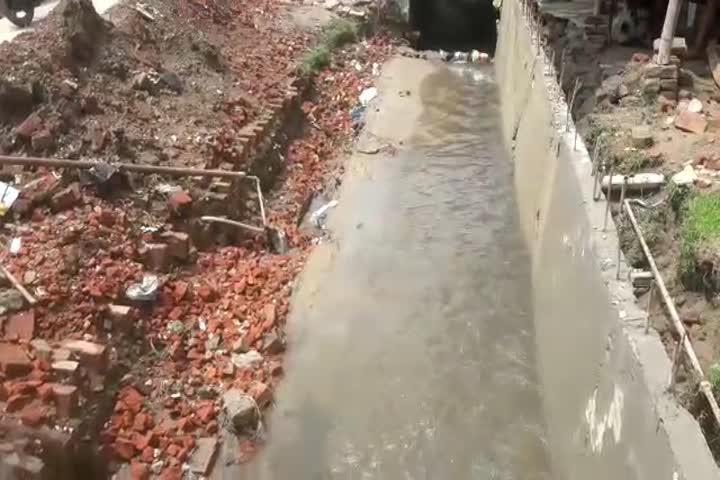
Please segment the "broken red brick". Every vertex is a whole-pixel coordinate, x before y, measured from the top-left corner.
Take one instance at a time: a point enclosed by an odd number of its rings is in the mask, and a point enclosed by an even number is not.
[[[55,402],[58,419],[68,419],[73,417],[78,405],[78,396],[77,387],[72,385],[58,384],[52,384],[52,391]]]
[[[141,412],[136,415],[133,424],[133,429],[138,432],[142,433],[146,431],[150,427],[151,423],[150,417],[146,414]],[[137,449],[142,450],[142,447]]]
[[[705,132],[708,123],[704,115],[686,110],[679,113],[675,118],[675,127],[684,131],[697,134],[701,134]]]
[[[55,142],[54,136],[52,134],[49,129],[43,129],[32,134],[31,143],[32,148],[36,151],[45,151],[50,150],[54,146]]]
[[[123,389],[120,394],[120,398],[125,406],[132,412],[135,414],[139,413],[142,410],[144,398],[134,387],[128,386]]]
[[[9,397],[6,403],[6,412],[10,413],[18,411],[22,409],[32,401],[32,396],[25,394],[17,394]]]
[[[14,130],[17,136],[25,140],[30,140],[33,134],[37,131],[42,127],[43,121],[41,117],[36,113],[32,113]]]
[[[180,466],[168,466],[163,469],[158,478],[158,480],[182,480],[182,471]]]
[[[215,413],[214,406],[211,402],[206,402],[197,408],[196,414],[201,423],[206,424],[215,417]]]
[[[48,343],[48,342],[42,339],[33,339],[30,343],[31,348],[32,346],[32,351],[36,358],[40,358],[46,361],[50,361],[52,356],[52,349]]]
[[[153,448],[148,446],[143,449],[141,453],[140,459],[145,462],[149,463],[153,461],[154,459],[154,450]]]
[[[180,302],[186,295],[188,291],[188,282],[178,281],[174,284],[173,296],[176,302]]]
[[[45,419],[46,412],[42,406],[37,404],[30,404],[24,408],[20,414],[20,417],[23,424],[30,427],[37,427],[43,423]]]
[[[260,408],[264,408],[272,402],[273,396],[272,389],[267,385],[263,383],[259,382],[254,382],[247,393],[253,397]]]
[[[38,395],[43,402],[49,402],[53,397],[53,386],[50,384],[41,384],[37,389]]]
[[[66,210],[74,207],[80,203],[82,199],[82,196],[79,184],[74,183],[52,196],[50,204],[54,211],[59,211]]]
[[[171,194],[168,199],[168,205],[170,209],[171,213],[179,216],[183,216],[189,213],[189,211],[192,205],[192,198],[189,193],[183,190],[179,190],[181,191],[176,191]]]
[[[118,458],[128,461],[132,459],[135,454],[135,450],[134,446],[131,441],[124,438],[117,438],[112,446],[113,451]]]
[[[106,365],[106,346],[101,344],[91,342],[83,340],[71,340],[63,342],[62,347],[78,355],[83,366],[101,371],[105,369]]]
[[[183,261],[188,258],[190,250],[190,238],[188,233],[171,231],[172,232],[166,232],[161,235],[161,238],[167,245],[169,255],[174,258]]]
[[[164,271],[170,264],[168,245],[163,243],[146,243],[143,247],[144,257],[143,262],[151,269],[157,271]]]
[[[35,319],[34,309],[17,313],[10,316],[5,327],[5,337],[18,338],[22,340],[30,340],[34,337]]]
[[[131,480],[147,480],[149,477],[149,470],[147,464],[137,461],[133,461],[130,466],[130,470]]]
[[[132,328],[134,321],[131,307],[123,305],[117,305],[113,304],[108,306],[108,315],[113,325],[114,329],[121,331],[125,331]]]
[[[32,364],[29,358],[23,349],[18,345],[4,342],[0,342],[0,364],[7,378],[12,378],[24,375],[28,373],[33,369]]]

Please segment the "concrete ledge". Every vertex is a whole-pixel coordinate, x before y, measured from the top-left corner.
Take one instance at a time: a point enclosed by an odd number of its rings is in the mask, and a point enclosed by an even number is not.
[[[671,363],[656,332],[644,333],[644,312],[636,303],[627,275],[628,267],[621,259],[621,281],[616,280],[618,240],[611,221],[607,232],[602,231],[606,203],[592,201],[591,160],[581,138],[574,149],[574,124],[566,131],[566,105],[553,74],[535,46],[519,2],[512,0],[503,2],[496,66],[503,103],[503,121],[507,144],[513,149],[521,223],[532,255],[533,271],[533,292],[540,378],[544,393],[544,405],[555,472],[557,479],[638,479],[697,480],[720,479],[720,472],[695,419],[666,390]]]

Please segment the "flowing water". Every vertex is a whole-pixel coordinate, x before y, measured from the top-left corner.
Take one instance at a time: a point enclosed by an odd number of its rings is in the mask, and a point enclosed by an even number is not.
[[[530,261],[520,232],[514,198],[512,165],[502,141],[498,95],[491,67],[439,67],[420,82],[407,101],[421,102],[422,114],[410,127],[413,133],[395,155],[378,155],[368,160],[359,178],[342,194],[334,223],[335,237],[316,272],[307,272],[303,281],[305,293],[298,295],[291,319],[292,333],[287,372],[273,415],[270,439],[259,457],[234,478],[271,479],[342,479],[535,480],[552,478],[545,441],[541,402],[537,381],[530,283]],[[411,121],[400,115],[393,122]]]

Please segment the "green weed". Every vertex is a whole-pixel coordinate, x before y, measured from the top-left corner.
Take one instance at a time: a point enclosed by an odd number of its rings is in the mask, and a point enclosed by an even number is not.
[[[332,57],[332,52],[348,44],[356,42],[358,38],[358,28],[356,23],[343,19],[335,19],[325,29],[317,46],[305,54],[301,59],[298,68],[302,74],[307,75],[314,73],[326,67],[330,64]]]

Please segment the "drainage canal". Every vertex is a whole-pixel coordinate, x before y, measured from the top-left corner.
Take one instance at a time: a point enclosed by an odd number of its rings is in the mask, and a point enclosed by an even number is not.
[[[379,91],[358,150],[375,152],[353,156],[347,167],[342,191],[329,223],[333,239],[316,248],[302,276],[288,323],[293,345],[287,360],[287,376],[277,396],[278,402],[270,422],[270,439],[257,460],[240,473],[228,472],[226,478],[282,479],[547,480],[552,477],[536,370],[529,259],[519,226],[510,161],[502,142],[500,111],[492,66],[434,64],[400,57],[386,65],[377,84]]]

